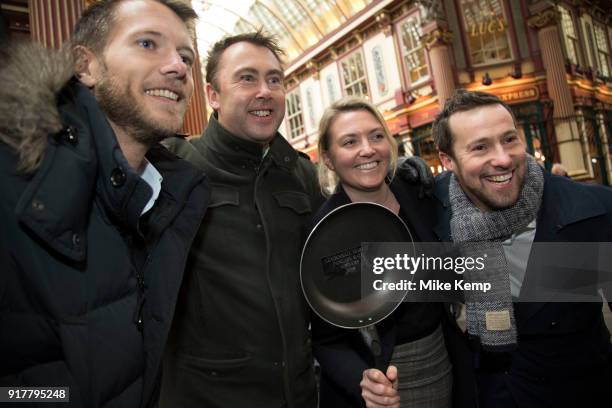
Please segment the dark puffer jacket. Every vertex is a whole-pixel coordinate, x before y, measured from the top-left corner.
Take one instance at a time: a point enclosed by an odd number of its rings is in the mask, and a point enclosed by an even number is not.
[[[160,146],[151,149],[146,156],[163,176],[162,190],[152,210],[139,217],[151,194],[151,189],[129,166],[118,145],[113,132],[90,91],[77,83],[67,81],[67,69],[44,53],[21,50],[10,57],[0,69],[4,90],[0,91],[0,223],[0,386],[69,386],[71,403],[59,406],[89,407],[143,407],[155,405],[158,397],[160,360],[171,322],[189,248],[206,209],[210,193],[206,178],[201,172]],[[28,174],[16,171],[18,160],[32,154],[26,147],[41,145],[45,154],[36,170]],[[14,68],[25,70],[25,75],[13,76]]]

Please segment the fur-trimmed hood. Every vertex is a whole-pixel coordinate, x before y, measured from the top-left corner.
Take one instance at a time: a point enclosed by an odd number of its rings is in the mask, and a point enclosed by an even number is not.
[[[12,44],[3,44],[0,50],[0,113],[0,141],[12,147],[19,154],[19,163],[18,170],[25,173],[30,173],[36,170],[40,163],[46,149],[48,135],[57,132],[63,127],[56,104],[56,96],[72,77],[74,70],[73,60],[68,46],[60,51],[46,49],[36,43],[24,43]]]

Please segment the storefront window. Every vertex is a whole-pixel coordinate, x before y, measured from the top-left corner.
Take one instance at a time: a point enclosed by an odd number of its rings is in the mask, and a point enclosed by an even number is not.
[[[346,95],[368,98],[368,91],[365,66],[362,53],[358,51],[345,58],[341,63],[343,86]]]
[[[600,74],[604,77],[610,77],[609,59],[609,55],[610,55],[606,37],[606,33],[604,27],[597,24],[593,25],[594,30],[596,49],[597,59],[597,63]]]
[[[552,154],[546,134],[546,123],[543,117],[541,105],[534,103],[528,103],[519,105],[512,105],[511,108],[516,119],[517,128],[521,137],[526,143],[528,152],[533,155],[538,162],[547,169],[550,169],[551,165]]]
[[[608,29],[608,37],[609,43],[612,47],[612,26],[611,28],[609,24]]]
[[[483,65],[507,61],[512,59],[508,28],[509,24],[504,12],[502,0],[460,0],[460,8],[463,14],[463,18],[471,62],[475,66]]]
[[[598,127],[596,116],[594,111],[590,109],[584,109],[581,113],[578,118],[579,127],[584,134],[584,137],[587,142],[588,150],[591,161],[590,165],[592,169],[594,182],[601,184],[608,185],[608,178],[606,172],[604,151],[599,125]]]
[[[337,99],[336,91],[336,87],[334,86],[332,74],[327,74],[326,79],[325,79],[329,102],[330,104],[336,101]]]
[[[286,103],[287,119],[289,126],[289,138],[293,139],[303,134],[304,132],[304,125],[303,121],[302,112],[301,102],[299,94],[299,89],[286,95]]]
[[[579,64],[577,55],[578,43],[578,38],[572,17],[569,11],[565,8],[561,6],[557,6],[561,16],[561,25],[567,57],[572,64],[577,65]]]
[[[429,72],[426,57],[426,51],[419,38],[420,34],[419,28],[420,24],[419,18],[416,14],[409,17],[399,24],[399,29],[401,44],[401,50],[404,68],[407,74],[409,82],[412,84],[421,80],[429,77]]]

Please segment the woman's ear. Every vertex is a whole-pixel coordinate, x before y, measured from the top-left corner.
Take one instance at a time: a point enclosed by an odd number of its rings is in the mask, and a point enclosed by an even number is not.
[[[323,152],[322,154],[322,158],[325,165],[329,170],[334,171],[335,171],[335,167],[333,164],[333,162],[330,157],[328,152]]]

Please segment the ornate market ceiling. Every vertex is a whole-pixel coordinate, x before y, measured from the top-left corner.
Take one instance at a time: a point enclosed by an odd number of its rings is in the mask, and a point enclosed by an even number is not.
[[[373,0],[230,0],[192,0],[192,5],[199,15],[199,21],[197,27],[197,33],[199,50],[203,60],[209,47],[215,42],[224,36],[247,32],[262,28],[267,32],[277,37],[281,46],[287,53],[286,63],[290,62],[368,5]]]

